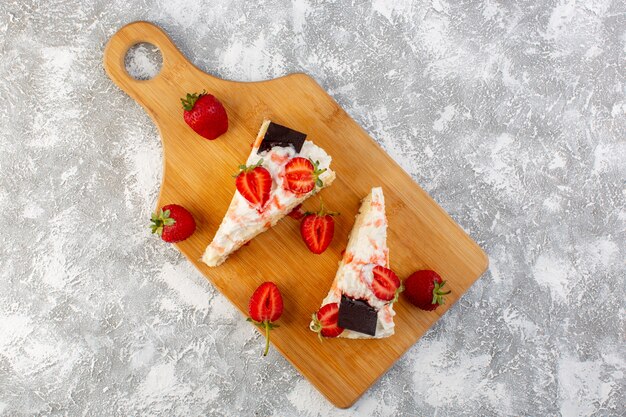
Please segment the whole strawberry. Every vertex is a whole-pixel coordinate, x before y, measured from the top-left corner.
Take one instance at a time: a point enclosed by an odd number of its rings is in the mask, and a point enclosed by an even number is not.
[[[322,202],[320,211],[313,213],[307,212],[302,220],[300,229],[303,240],[310,251],[316,254],[320,254],[324,252],[330,244],[334,235],[334,218],[332,217],[338,213],[335,213],[326,211]]]
[[[415,272],[404,281],[404,293],[411,303],[421,309],[429,311],[435,310],[438,306],[444,304],[444,296],[450,293],[450,290],[446,291],[443,290],[445,283],[435,271],[429,270],[421,270]]]
[[[171,243],[179,242],[185,240],[193,234],[196,228],[196,224],[194,219],[190,212],[182,206],[175,204],[171,204],[162,207],[157,213],[153,213],[151,219],[151,227],[152,233],[158,234],[165,241]]]
[[[339,336],[344,330],[344,328],[338,326],[339,307],[339,303],[330,303],[321,307],[320,310],[312,315],[312,322],[310,329],[318,334],[321,341],[323,337],[332,338]]]
[[[212,95],[204,92],[199,94],[195,93],[191,94],[187,93],[186,98],[181,99],[184,111],[184,120],[196,133],[205,138],[211,140],[215,139],[227,131],[228,127],[228,119],[226,111],[224,107],[219,100]]]
[[[254,292],[250,299],[248,308],[250,317],[247,320],[254,323],[265,330],[266,344],[263,356],[266,356],[269,350],[270,334],[270,330],[280,326],[274,324],[273,322],[279,319],[283,311],[283,302],[282,297],[278,288],[273,282],[264,282]]]

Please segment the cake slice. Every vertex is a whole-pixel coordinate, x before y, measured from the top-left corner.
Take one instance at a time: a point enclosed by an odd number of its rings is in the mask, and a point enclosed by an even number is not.
[[[393,304],[401,290],[401,282],[389,268],[389,251],[386,243],[387,229],[387,220],[385,214],[385,205],[382,187],[372,189],[369,195],[364,198],[349,238],[348,244],[328,294],[322,302],[322,306],[311,322],[311,330],[319,332],[321,336],[352,338],[384,338],[394,334],[394,315]]]
[[[273,226],[299,204],[315,193],[331,184],[335,178],[335,174],[330,168],[331,158],[323,149],[306,139],[306,135],[268,120],[264,120],[252,148],[251,154],[241,172],[247,175],[260,177],[267,188],[260,201],[253,199],[260,194],[256,186],[243,187],[237,178],[237,188],[226,213],[212,241],[205,250],[202,261],[212,267],[220,265],[232,253],[259,234]],[[302,165],[307,165],[315,170],[313,185],[304,181]]]

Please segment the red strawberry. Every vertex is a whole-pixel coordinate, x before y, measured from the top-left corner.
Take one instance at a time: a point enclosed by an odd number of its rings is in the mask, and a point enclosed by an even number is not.
[[[242,196],[260,211],[261,211],[269,199],[272,183],[272,179],[268,170],[261,166],[263,161],[262,159],[255,165],[252,166],[240,165],[240,172],[236,177],[236,187]]]
[[[303,205],[299,204],[287,215],[296,220],[300,220],[306,215],[306,211],[302,210],[302,206]]]
[[[449,294],[450,290],[444,292],[442,288],[444,287],[445,283],[435,271],[429,270],[421,270],[415,272],[404,281],[405,293],[410,302],[421,309],[431,311],[435,309],[440,305],[444,304],[444,295]]]
[[[183,241],[192,235],[196,228],[195,220],[188,210],[179,205],[171,204],[162,207],[157,213],[153,213],[151,219],[151,225],[152,233],[158,234],[164,241],[172,243]]]
[[[248,308],[250,317],[247,320],[252,322],[265,330],[266,344],[263,356],[267,355],[269,349],[270,335],[270,330],[279,326],[272,323],[279,319],[283,311],[283,302],[282,297],[278,288],[273,282],[264,282],[255,290],[250,299]]]
[[[181,99],[184,111],[184,120],[196,133],[205,138],[211,140],[215,139],[227,131],[228,127],[228,119],[226,111],[224,107],[219,100],[212,95],[204,92],[200,94],[195,93],[191,94],[187,93],[186,98]]]
[[[319,162],[313,162],[312,160],[300,157],[294,157],[285,165],[285,181],[284,188],[298,195],[306,194],[313,190],[315,186],[322,187],[324,183],[318,178],[326,169],[319,169]]]
[[[399,279],[393,271],[377,264],[372,270],[373,278],[370,286],[372,291],[377,298],[384,301],[391,301],[395,302],[403,288]]]
[[[337,213],[326,212],[322,201],[321,209],[316,213],[305,213],[305,216],[302,220],[300,229],[303,240],[310,251],[316,254],[320,254],[325,251],[333,239],[334,231],[334,221],[333,216]]]
[[[317,313],[312,315],[313,324],[310,327],[312,331],[317,332],[321,340],[322,337],[331,338],[338,337],[343,331],[345,329],[338,326],[339,303],[330,303],[321,307]]]

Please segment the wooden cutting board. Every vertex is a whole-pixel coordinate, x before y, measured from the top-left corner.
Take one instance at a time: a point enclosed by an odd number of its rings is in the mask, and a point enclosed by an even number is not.
[[[368,135],[311,77],[299,73],[263,82],[235,82],[220,79],[204,73],[188,61],[159,27],[147,22],[134,22],[123,27],[110,39],[104,52],[104,66],[109,77],[146,110],[158,127],[163,145],[163,180],[157,207],[170,203],[182,204],[191,211],[197,222],[197,229],[193,237],[175,246],[246,316],[249,297],[260,283],[271,279],[278,285],[283,295],[285,308],[279,328],[272,332],[272,344],[324,395],[338,407],[349,407],[417,341],[487,268],[488,260],[484,252]],[[332,168],[337,172],[337,180],[320,194],[328,208],[341,213],[336,219],[335,237],[330,247],[321,255],[310,254],[301,240],[297,221],[287,217],[234,254],[221,267],[209,268],[199,260],[216,231],[235,191],[233,175],[246,158],[264,117],[305,133],[309,139],[326,150],[333,157]],[[383,186],[389,224],[388,241],[392,269],[403,279],[417,269],[435,269],[446,279],[452,292],[446,304],[433,312],[420,311],[402,297],[396,307],[396,334],[388,339],[359,341],[338,339],[321,341],[308,328],[311,316],[319,307],[333,279],[361,200],[373,186]],[[205,140],[193,132],[183,121],[180,98],[188,92],[199,92],[203,90],[213,93],[224,104],[229,116],[229,131],[214,141]],[[131,78],[125,70],[124,59],[128,49],[139,42],[148,42],[159,48],[164,60],[159,74],[150,80],[140,81]],[[314,196],[303,207],[313,209],[320,203]],[[272,360],[261,356],[263,341],[259,338],[259,361]]]

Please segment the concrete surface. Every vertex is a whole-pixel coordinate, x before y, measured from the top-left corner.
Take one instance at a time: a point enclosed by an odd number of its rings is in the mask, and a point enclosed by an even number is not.
[[[419,415],[623,415],[625,403],[626,115],[626,3],[619,1],[377,1],[365,2],[188,0],[92,1],[1,1],[0,7],[0,415],[414,416]],[[302,70],[310,74],[488,251],[491,269],[351,410],[334,409],[274,350],[265,361],[258,358],[262,341],[249,324],[172,248],[151,237],[146,226],[160,183],[161,148],[157,133],[147,114],[108,79],[101,65],[103,44],[122,24],[142,18],[162,25],[191,60],[209,73],[233,80],[260,80]],[[154,75],[155,65],[140,47],[128,62],[135,72]]]

